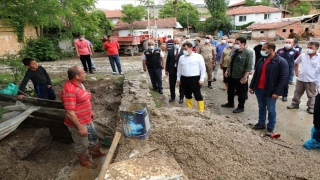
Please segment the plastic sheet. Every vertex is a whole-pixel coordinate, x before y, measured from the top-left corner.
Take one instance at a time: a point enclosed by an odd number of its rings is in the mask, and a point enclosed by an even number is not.
[[[318,140],[314,139],[315,135],[317,138],[320,134],[320,131],[315,129],[316,128],[312,127],[311,132],[311,138],[303,144],[303,148],[304,147],[309,150],[317,149],[320,148],[320,139]]]
[[[9,83],[5,89],[1,89],[0,92],[1,94],[16,95],[18,94],[18,86],[14,85],[16,84],[10,83]]]

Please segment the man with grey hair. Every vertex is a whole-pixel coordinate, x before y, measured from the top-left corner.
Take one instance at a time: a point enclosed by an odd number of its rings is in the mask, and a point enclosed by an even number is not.
[[[296,76],[298,77],[296,83],[295,91],[294,92],[294,96],[292,100],[292,104],[286,108],[290,109],[298,109],[301,101],[301,96],[306,92],[308,98],[307,105],[308,106],[307,111],[308,113],[313,114],[314,112],[314,108],[315,98],[317,94],[317,85],[315,82],[315,76],[316,70],[320,65],[320,55],[317,53],[319,48],[319,43],[317,42],[309,42],[307,46],[307,48],[306,53],[302,53],[294,62],[295,62],[294,67]],[[300,72],[299,69],[299,64],[301,64],[300,68]]]
[[[292,39],[286,39],[285,42],[284,48],[281,48],[277,50],[277,54],[287,60],[287,61],[289,65],[289,73],[288,84],[286,87],[285,85],[284,93],[282,97],[282,101],[285,102],[287,101],[287,98],[289,89],[289,83],[294,83],[289,81],[291,79],[293,79],[294,73],[294,61],[300,54],[299,52],[294,49],[293,48],[294,40]]]
[[[97,133],[92,120],[95,116],[92,110],[91,99],[91,93],[87,91],[83,85],[85,78],[86,74],[84,70],[78,66],[74,66],[68,69],[68,76],[69,80],[65,84],[61,93],[61,98],[66,114],[65,118],[64,123],[67,127],[71,133],[72,138],[74,142],[74,150],[77,155],[81,165],[92,170],[98,166],[92,162],[92,159],[98,158],[107,155],[100,151],[100,144],[98,138]]]
[[[149,40],[148,43],[148,49],[143,52],[142,57],[142,62],[143,70],[145,71],[149,70],[148,71],[153,88],[154,91],[158,91],[161,94],[163,94],[162,79],[162,69],[163,71],[165,65],[164,58],[164,54],[161,49],[157,48],[155,48],[155,43],[153,40]]]

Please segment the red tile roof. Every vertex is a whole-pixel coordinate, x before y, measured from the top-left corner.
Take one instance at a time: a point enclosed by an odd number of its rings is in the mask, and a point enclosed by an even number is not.
[[[253,14],[264,13],[281,12],[285,10],[277,8],[276,8],[265,6],[249,6],[247,7],[240,7],[235,9],[229,10],[227,11],[227,15],[231,15],[248,14]]]
[[[119,18],[123,15],[122,14],[121,10],[102,10],[105,14],[107,18]]]
[[[163,18],[158,19],[156,23],[158,28],[175,28],[176,26],[176,18],[174,17],[170,18],[168,18],[162,19]],[[135,21],[133,24],[134,29],[146,29],[148,25],[148,21],[146,20],[142,21]],[[131,25],[127,23],[121,22],[123,21],[118,21],[114,29],[114,30],[118,30],[131,29]],[[154,20],[150,20],[150,26],[154,26],[155,25]]]
[[[274,29],[278,29],[282,27],[283,27],[296,23],[300,22],[300,20],[298,19],[281,19],[279,20],[272,20],[263,22],[255,23],[247,27],[246,28],[246,29],[251,30],[263,30]]]
[[[238,6],[245,5],[245,1],[242,1],[228,6],[230,8]]]

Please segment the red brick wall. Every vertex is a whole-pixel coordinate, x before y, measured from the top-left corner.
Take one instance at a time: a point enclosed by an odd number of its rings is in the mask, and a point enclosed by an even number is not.
[[[276,30],[276,34],[282,37],[287,38],[288,38],[288,37],[290,33],[290,29],[293,29],[293,32],[298,34],[300,35],[303,28],[301,25],[301,22],[298,22],[284,27],[282,27]],[[283,32],[283,29],[286,29],[286,32]]]

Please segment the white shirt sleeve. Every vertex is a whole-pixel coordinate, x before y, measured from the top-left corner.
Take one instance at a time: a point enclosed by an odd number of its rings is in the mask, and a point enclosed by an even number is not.
[[[162,50],[160,53],[160,57],[164,57],[164,54]]]
[[[199,55],[199,60],[200,74],[200,81],[204,82],[204,78],[206,77],[206,72],[205,63],[203,58],[202,55]]]
[[[302,63],[301,62],[301,56],[305,53],[303,53],[299,55],[294,62],[296,64]]]
[[[144,53],[143,52],[141,60],[146,60],[146,57]]]
[[[181,55],[178,62],[177,73],[177,81],[180,81],[181,77],[181,57],[182,57]]]

